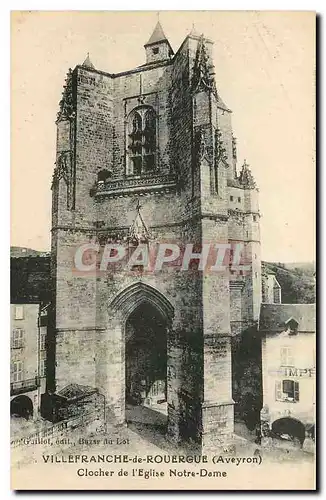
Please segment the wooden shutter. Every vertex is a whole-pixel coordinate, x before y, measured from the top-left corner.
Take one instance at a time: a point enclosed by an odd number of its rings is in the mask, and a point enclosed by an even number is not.
[[[12,344],[11,344],[13,348],[19,348],[23,346],[23,333],[24,333],[23,329],[19,328],[15,328],[12,332]]]
[[[299,382],[294,382],[294,401],[299,401]]]
[[[45,350],[46,334],[42,333],[40,336],[40,349],[41,351]]]
[[[23,345],[23,329],[18,329],[17,337],[17,341],[18,347],[22,347]]]
[[[278,402],[279,401],[283,399],[282,394],[282,382],[280,381],[276,381],[275,384],[275,398]]]
[[[45,359],[41,359],[40,362],[40,374],[38,374],[42,377],[46,376],[45,375],[46,367],[46,363]]]
[[[22,375],[23,369],[23,365],[22,361],[15,361],[13,364],[13,381],[16,382],[21,381],[23,377]]]

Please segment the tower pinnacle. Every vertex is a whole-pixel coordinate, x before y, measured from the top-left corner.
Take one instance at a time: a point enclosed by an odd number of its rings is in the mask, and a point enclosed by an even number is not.
[[[239,176],[239,180],[241,184],[247,188],[252,189],[256,188],[256,183],[253,176],[246,159],[245,159],[240,172]]]
[[[94,65],[93,64],[90,59],[89,54],[89,52],[87,52],[87,56],[82,65],[84,67],[90,69],[95,69]]]
[[[195,23],[192,23],[192,27],[190,32],[189,35],[192,36],[196,37],[200,37],[200,35],[197,31],[195,25]]]

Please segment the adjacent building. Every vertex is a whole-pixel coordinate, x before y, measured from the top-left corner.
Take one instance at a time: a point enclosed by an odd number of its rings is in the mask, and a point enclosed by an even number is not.
[[[27,418],[37,418],[40,412],[41,394],[45,392],[46,386],[46,363],[47,315],[46,286],[49,282],[49,256],[34,256],[32,257],[16,257],[11,259],[11,334],[10,357],[11,366],[10,387],[11,414]]]
[[[316,389],[316,336],[315,317],[316,311],[315,304],[262,304],[260,313],[259,328],[262,341],[262,371],[263,405],[261,412],[261,418],[263,434],[268,434],[268,430],[272,430],[275,434],[295,435],[302,443],[307,432],[314,436]]]

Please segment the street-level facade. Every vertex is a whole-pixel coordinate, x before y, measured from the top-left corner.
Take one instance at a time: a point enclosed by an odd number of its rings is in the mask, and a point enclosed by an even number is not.
[[[315,417],[316,383],[316,347],[315,304],[262,304],[260,316],[259,327],[262,340],[263,407],[261,413],[262,429],[269,429],[279,434],[290,434],[295,427],[298,431],[303,440],[306,432],[314,433]]]
[[[37,418],[40,412],[41,394],[45,392],[46,384],[46,361],[47,311],[38,301],[36,302],[12,303],[10,307],[11,311],[11,342],[10,359],[11,365],[10,388],[11,414],[27,418]]]

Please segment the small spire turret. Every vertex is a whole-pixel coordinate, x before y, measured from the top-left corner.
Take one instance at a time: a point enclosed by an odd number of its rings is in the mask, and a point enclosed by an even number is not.
[[[174,53],[172,48],[165,34],[161,25],[160,21],[158,20],[153,32],[148,41],[144,46],[146,51],[146,60],[147,64],[168,60]]]
[[[256,183],[248,164],[247,165],[246,159],[245,159],[240,172],[239,177],[239,181],[243,186],[247,188],[252,189],[256,188]]]
[[[89,53],[88,51],[87,56],[82,65],[84,67],[88,69],[95,69],[95,67],[91,61],[90,58]]]

